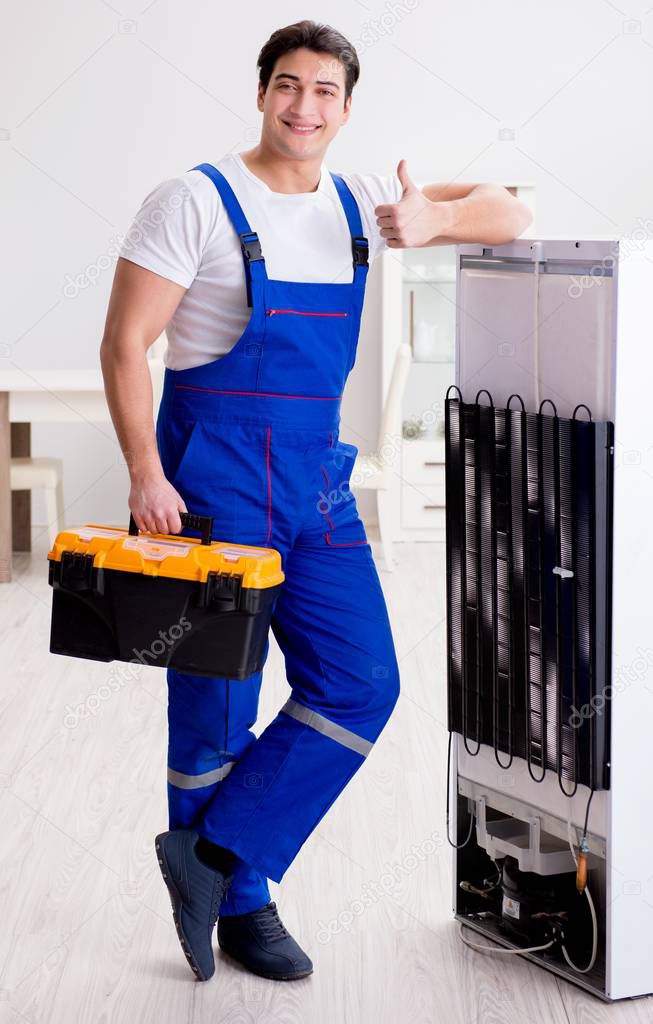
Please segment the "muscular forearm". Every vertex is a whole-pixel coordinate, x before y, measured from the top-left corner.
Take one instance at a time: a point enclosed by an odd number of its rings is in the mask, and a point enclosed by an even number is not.
[[[500,244],[513,240],[532,222],[532,215],[528,206],[502,186],[486,183],[474,185],[465,183],[447,182],[427,184],[419,188],[407,174],[406,161],[402,158],[396,171],[404,191],[399,202],[375,206],[378,227],[389,248],[404,248],[454,244],[465,242]]]
[[[432,203],[425,211],[425,216],[432,218],[433,234],[423,245],[453,244],[470,241],[492,244],[501,244],[512,240],[521,234],[532,221],[532,214],[527,205],[513,196],[502,185],[482,184],[473,188],[466,197],[438,202],[438,186],[424,186],[422,192]]]
[[[153,398],[152,385],[145,347],[132,338],[105,337],[99,350],[107,400],[115,429],[132,481],[162,470],[157,448],[153,417]]]

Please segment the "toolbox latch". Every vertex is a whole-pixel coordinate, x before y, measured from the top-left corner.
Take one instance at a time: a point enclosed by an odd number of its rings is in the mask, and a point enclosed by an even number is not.
[[[78,552],[64,551],[61,556],[59,582],[60,586],[68,590],[75,591],[94,590],[93,572],[94,568],[94,558],[93,554]],[[102,592],[102,570],[98,570],[96,585],[98,592]]]
[[[240,602],[243,574],[234,574],[227,572],[217,572],[208,572],[202,604],[207,607],[219,606],[221,611],[230,611],[237,610],[240,606]]]

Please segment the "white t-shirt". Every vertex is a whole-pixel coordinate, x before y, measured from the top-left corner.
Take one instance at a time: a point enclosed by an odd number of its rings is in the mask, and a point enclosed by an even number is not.
[[[228,352],[244,331],[252,313],[247,303],[243,258],[239,239],[213,182],[201,171],[190,170],[157,186],[144,201],[122,243],[119,255],[187,288],[166,329],[168,345],[163,362],[174,370],[205,364]],[[288,194],[274,192],[247,168],[239,153],[230,153],[214,163],[230,183],[252,230],[258,232],[269,278],[302,282],[352,282],[353,272],[350,233],[340,198],[326,165],[322,164],[319,186],[315,192]],[[398,203],[403,191],[397,175],[342,173],[357,202],[365,235],[368,239],[370,264],[388,244],[380,234],[373,209],[381,203]]]

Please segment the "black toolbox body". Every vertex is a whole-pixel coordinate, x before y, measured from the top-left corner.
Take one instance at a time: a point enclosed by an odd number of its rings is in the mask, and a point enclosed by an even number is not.
[[[279,553],[274,549],[210,541],[210,528],[203,539],[173,535],[137,534],[132,520],[129,531],[91,524],[60,532],[49,554],[49,582],[53,589],[50,647],[52,653],[103,661],[117,660],[171,668],[192,674],[243,680],[262,667],[272,612],[284,578]],[[194,526],[199,517],[184,516]]]

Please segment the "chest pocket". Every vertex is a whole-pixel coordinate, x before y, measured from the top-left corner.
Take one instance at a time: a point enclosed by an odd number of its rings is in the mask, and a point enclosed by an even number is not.
[[[264,333],[257,386],[258,390],[304,397],[340,398],[349,368],[352,322],[351,310],[345,308],[327,309],[315,305],[293,303],[274,306],[266,310]]]

